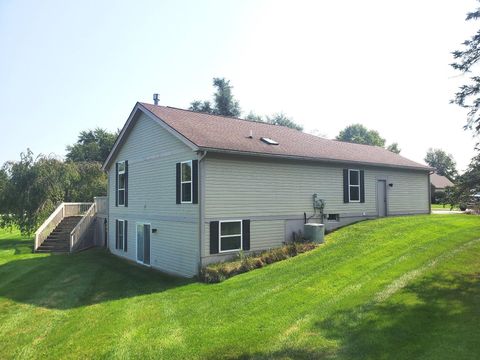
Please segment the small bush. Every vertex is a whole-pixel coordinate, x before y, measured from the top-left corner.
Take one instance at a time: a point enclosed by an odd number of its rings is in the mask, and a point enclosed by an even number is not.
[[[279,248],[269,250],[256,255],[251,255],[247,256],[243,252],[239,253],[238,259],[233,261],[224,262],[208,265],[201,270],[200,279],[206,283],[218,283],[238,274],[259,268],[269,264],[289,258],[313,249],[318,245],[314,243],[298,243],[294,242]]]

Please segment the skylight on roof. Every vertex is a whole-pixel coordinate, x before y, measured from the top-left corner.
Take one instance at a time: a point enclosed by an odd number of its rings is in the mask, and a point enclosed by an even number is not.
[[[279,145],[279,143],[272,139],[271,138],[261,137],[261,140],[266,143],[270,145]]]

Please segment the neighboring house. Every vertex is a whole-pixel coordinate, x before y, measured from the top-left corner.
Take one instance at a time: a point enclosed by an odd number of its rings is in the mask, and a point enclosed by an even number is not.
[[[430,213],[429,193],[430,189],[429,176],[430,168],[378,147],[329,140],[284,127],[137,102],[103,167],[108,173],[109,182],[108,201],[108,246],[112,253],[167,272],[185,276],[195,276],[203,265],[225,259],[241,251],[248,252],[277,247],[290,240],[294,231],[303,230],[304,216],[318,223],[318,210],[314,216],[313,201],[314,194],[325,201],[325,224],[330,229],[364,219],[393,215]]]
[[[447,187],[451,187],[454,185],[447,177],[440,175],[436,173],[432,173],[430,177],[431,184],[434,191],[445,191]]]
[[[446,196],[445,192],[448,187],[452,187],[454,185],[447,177],[434,173],[432,173],[430,177],[431,185],[431,203],[444,203],[446,200]]]

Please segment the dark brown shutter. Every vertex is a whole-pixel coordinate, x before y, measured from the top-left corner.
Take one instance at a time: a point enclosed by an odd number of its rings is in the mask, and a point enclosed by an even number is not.
[[[250,220],[243,220],[242,223],[242,249],[245,250],[250,250]]]
[[[128,177],[129,173],[128,168],[128,160],[125,160],[124,164],[125,168],[125,173],[124,177],[125,181],[124,202],[124,206],[127,207],[128,207]]]
[[[124,251],[127,252],[128,240],[128,222],[126,219],[124,222]]]
[[[119,207],[118,206],[118,163],[116,163],[115,170],[115,206]]]
[[[118,249],[119,247],[119,230],[118,232],[119,225],[119,221],[117,220],[115,220],[115,249]]]
[[[345,203],[349,203],[349,190],[348,185],[349,187],[348,180],[348,169],[343,169],[343,202]]]
[[[181,163],[176,163],[176,203],[179,204],[181,203]]]
[[[360,170],[360,201],[361,203],[365,203],[365,194],[364,177],[364,170]]]
[[[192,203],[194,204],[198,204],[198,160],[193,160],[192,163],[192,188],[193,186]]]
[[[219,251],[219,221],[211,221],[210,224],[210,254],[217,254]]]

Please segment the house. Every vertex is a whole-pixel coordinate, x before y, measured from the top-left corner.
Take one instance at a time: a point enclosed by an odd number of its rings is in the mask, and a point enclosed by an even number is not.
[[[443,203],[445,200],[445,196],[446,196],[445,192],[448,187],[455,186],[447,177],[440,175],[436,173],[432,173],[430,177],[431,185],[431,203]]]
[[[436,173],[432,173],[430,179],[433,191],[445,191],[447,187],[451,187],[455,185],[446,177]]]
[[[395,215],[430,213],[430,168],[378,147],[355,144],[325,139],[285,127],[195,112],[176,108],[137,103],[132,111],[103,167],[109,177],[108,204],[108,248],[114,254],[166,272],[189,277],[197,274],[201,266],[231,257],[241,251],[248,252],[277,247],[290,240],[293,233],[303,229],[304,220],[320,222],[319,213],[313,209],[313,196],[325,201],[324,212],[327,230],[364,219]]]

